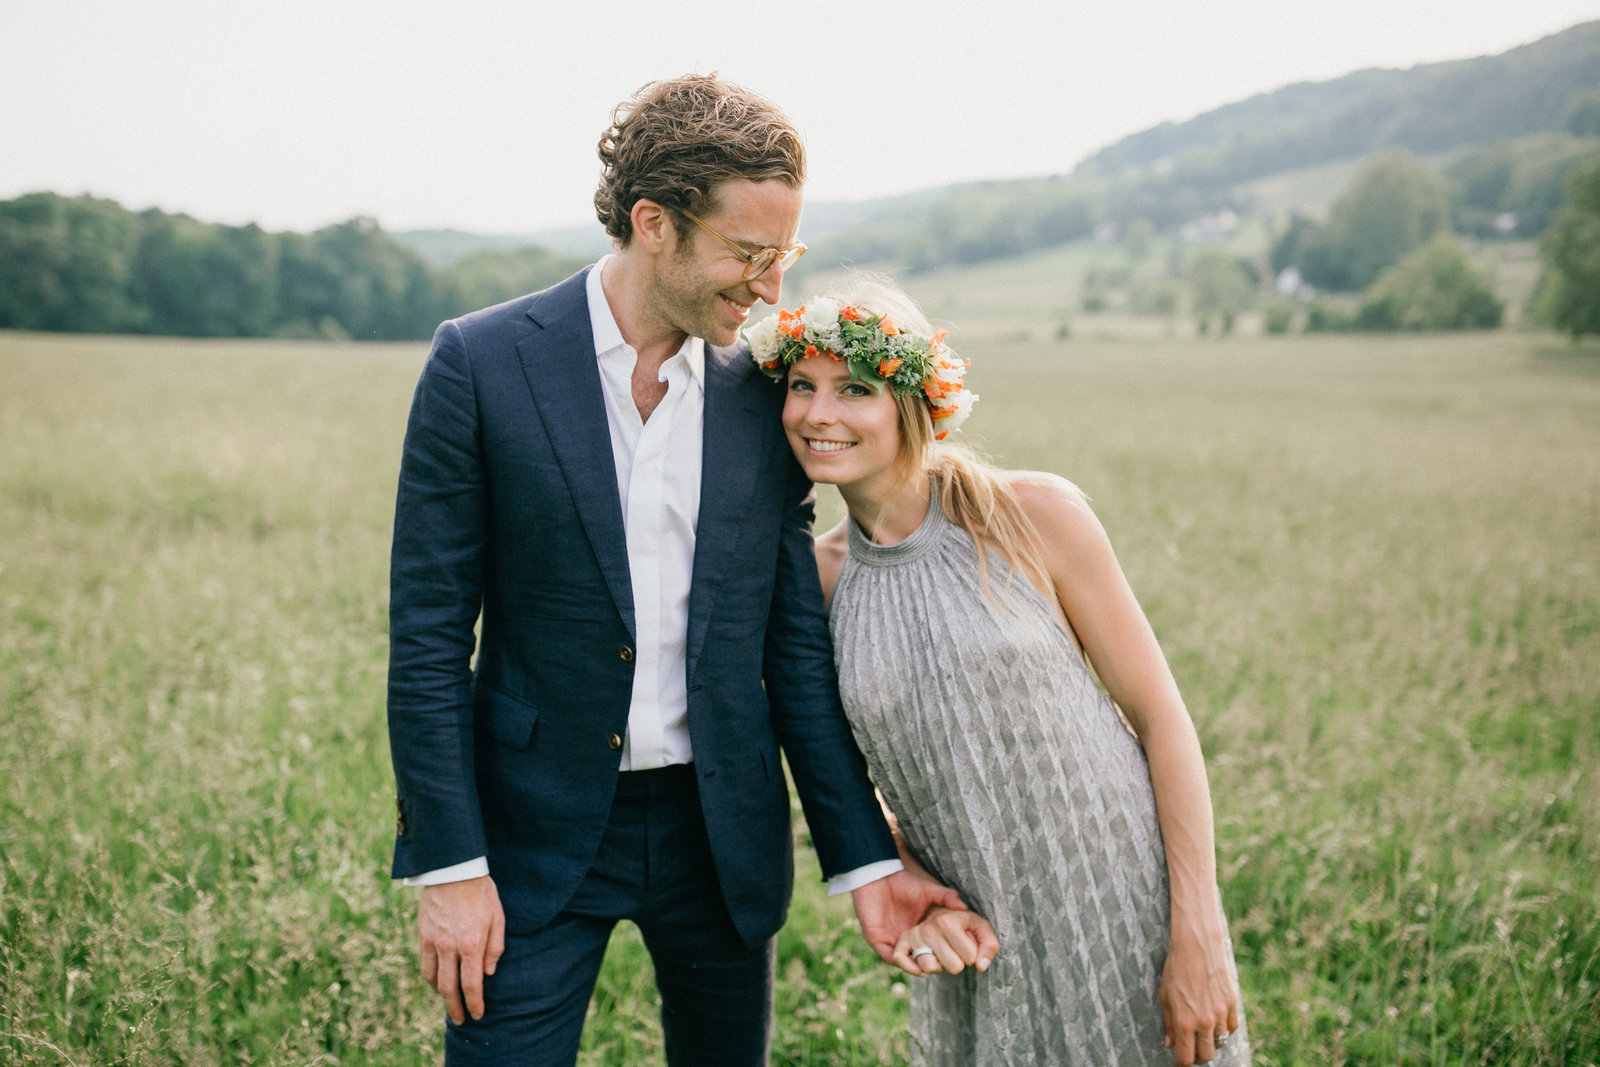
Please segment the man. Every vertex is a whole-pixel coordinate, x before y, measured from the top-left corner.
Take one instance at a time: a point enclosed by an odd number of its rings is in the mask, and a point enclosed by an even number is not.
[[[446,1001],[448,1063],[571,1063],[610,929],[623,917],[638,924],[655,965],[669,1063],[766,1063],[777,931],[784,919],[793,880],[789,806],[778,746],[787,756],[831,890],[851,890],[865,936],[882,957],[931,904],[961,907],[955,892],[903,870],[838,702],[810,535],[811,489],[788,452],[778,417],[783,393],[759,373],[738,338],[756,300],[777,304],[783,272],[797,256],[804,150],[788,119],[761,98],[708,76],[649,85],[617,111],[600,147],[604,176],[595,203],[617,251],[557,287],[441,324],[416,391],[400,471],[392,566],[389,719],[400,816],[393,874],[421,886],[419,934],[424,975]]]

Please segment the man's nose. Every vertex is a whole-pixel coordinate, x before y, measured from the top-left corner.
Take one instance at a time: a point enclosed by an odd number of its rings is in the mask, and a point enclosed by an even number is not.
[[[780,302],[783,273],[776,259],[760,273],[747,280],[747,285],[764,302],[775,306]]]

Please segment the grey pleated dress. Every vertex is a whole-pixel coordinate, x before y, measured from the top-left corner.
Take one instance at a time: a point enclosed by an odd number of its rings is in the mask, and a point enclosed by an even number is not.
[[[976,548],[966,532],[946,519],[935,497],[921,526],[902,543],[880,547],[849,519],[849,554],[833,596],[830,619],[844,707],[865,757],[915,856],[994,924],[1002,948],[989,969],[911,982],[911,1062],[930,1065],[1170,1065],[1157,989],[1169,942],[1169,880],[1144,751],[1097,683],[1041,593],[989,552],[989,579],[995,598],[1011,608],[997,610],[980,585]],[[1212,1063],[1249,1064],[1248,1035],[1242,1025]]]

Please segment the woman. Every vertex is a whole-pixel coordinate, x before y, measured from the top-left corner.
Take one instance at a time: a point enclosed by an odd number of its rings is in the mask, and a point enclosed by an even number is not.
[[[900,940],[894,959],[911,974],[951,972],[915,988],[911,1022],[913,1061],[934,1064],[1248,1064],[1249,1050],[1216,880],[1210,798],[1197,736],[1156,640],[1083,493],[1055,475],[995,469],[940,441],[966,419],[976,398],[964,387],[964,368],[902,292],[880,284],[859,283],[838,299],[818,298],[750,329],[752,356],[788,389],[782,421],[792,447],[811,479],[838,485],[850,518],[817,540],[845,708],[903,842],[904,858],[958,889],[999,936],[999,952],[970,914],[935,911]]]

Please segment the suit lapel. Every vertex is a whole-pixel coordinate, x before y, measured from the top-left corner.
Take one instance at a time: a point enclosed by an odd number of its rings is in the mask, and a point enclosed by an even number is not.
[[[630,634],[637,635],[624,527],[609,428],[585,294],[586,270],[548,292],[546,298],[529,309],[528,316],[540,329],[516,346],[526,380],[568,487],[577,514],[600,565],[609,590]]]
[[[772,414],[740,387],[749,369],[750,360],[743,347],[715,348],[706,346],[702,476],[690,597],[686,655],[687,677],[693,680],[697,661],[726,571],[727,561],[738,556],[739,541],[747,529],[748,511],[767,433],[774,431]]]

